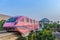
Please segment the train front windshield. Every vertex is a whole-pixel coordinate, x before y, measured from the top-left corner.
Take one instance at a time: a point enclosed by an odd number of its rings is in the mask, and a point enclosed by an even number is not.
[[[5,22],[14,22],[18,19],[13,17],[11,18],[10,18]]]

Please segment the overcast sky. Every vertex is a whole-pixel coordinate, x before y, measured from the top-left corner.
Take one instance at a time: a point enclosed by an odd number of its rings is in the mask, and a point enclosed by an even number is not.
[[[60,21],[60,0],[0,0],[0,14],[4,14],[12,16],[21,16],[21,15],[30,17],[31,18],[38,20],[41,20],[43,18],[47,18],[51,20],[58,21],[56,20]]]

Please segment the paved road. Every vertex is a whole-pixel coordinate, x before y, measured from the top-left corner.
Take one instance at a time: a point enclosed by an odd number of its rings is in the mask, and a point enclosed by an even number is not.
[[[60,33],[58,32],[54,32],[52,33],[57,39],[55,40],[60,40]]]

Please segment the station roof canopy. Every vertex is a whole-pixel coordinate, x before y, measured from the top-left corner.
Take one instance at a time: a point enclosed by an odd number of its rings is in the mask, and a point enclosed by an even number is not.
[[[44,17],[41,21],[40,19],[40,22],[49,22],[49,19],[45,18]]]

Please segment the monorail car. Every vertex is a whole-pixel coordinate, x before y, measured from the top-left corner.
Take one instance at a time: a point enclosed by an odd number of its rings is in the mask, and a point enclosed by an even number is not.
[[[39,28],[39,21],[34,20],[29,18],[25,16],[18,16],[16,17],[12,17],[10,18],[4,23],[3,28],[7,30],[8,31],[14,31],[18,32],[22,35],[26,35],[26,36],[32,31],[38,30]]]

